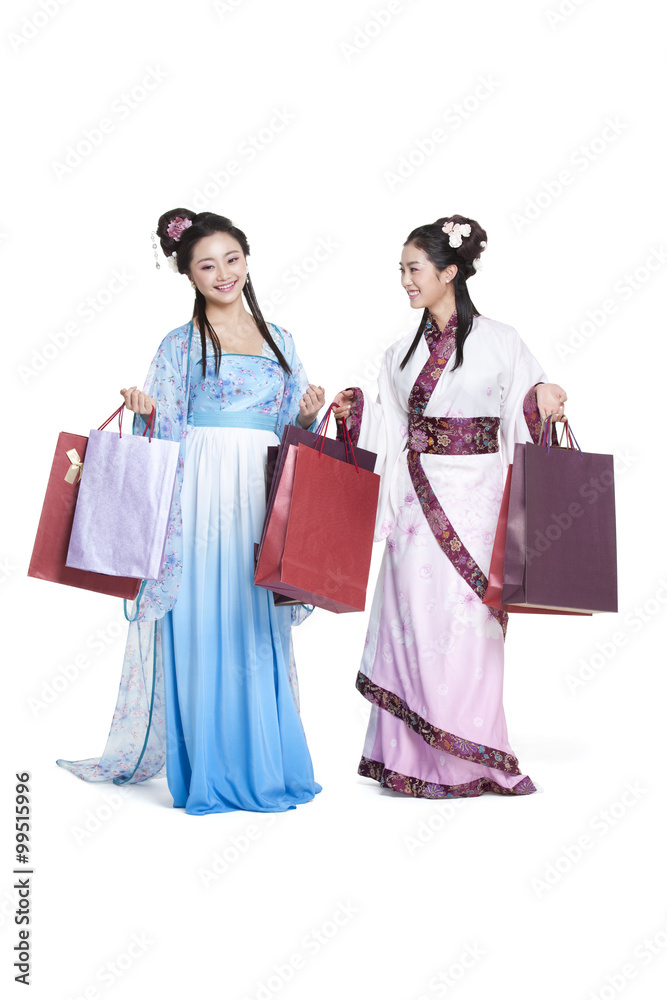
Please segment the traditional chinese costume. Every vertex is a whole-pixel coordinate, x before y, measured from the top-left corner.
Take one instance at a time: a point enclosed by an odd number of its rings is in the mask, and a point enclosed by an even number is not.
[[[275,607],[272,593],[253,584],[254,543],[259,541],[266,504],[265,470],[268,445],[278,444],[283,427],[299,417],[299,399],[309,384],[289,333],[272,324],[273,336],[292,370],[288,376],[266,342],[261,355],[223,354],[218,374],[208,351],[207,372],[203,372],[200,336],[189,323],[167,334],[152,362],[144,390],[157,401],[157,436],[180,442],[180,458],[160,579],[144,582],[130,625],[119,695],[106,748],[101,758],[57,762],[87,781],[140,782],[165,771],[175,804],[194,814],[239,810],[280,812],[312,799],[318,790],[300,717],[290,626],[308,617],[305,608]],[[135,417],[135,434],[144,431],[144,419]]]
[[[455,370],[456,312],[441,332],[431,317],[413,355],[403,370],[399,369],[413,336],[398,341],[384,354],[377,402],[370,401],[356,388],[348,425],[359,446],[379,452],[377,470],[383,475],[376,537],[387,539],[356,688],[373,704],[359,773],[403,793],[434,798],[478,795],[484,792],[526,794],[536,790],[530,778],[522,773],[508,740],[502,700],[506,614],[483,604],[506,467],[512,459],[514,444],[538,439],[539,421],[534,386],[547,377],[513,328],[478,315],[464,346],[464,363]]]

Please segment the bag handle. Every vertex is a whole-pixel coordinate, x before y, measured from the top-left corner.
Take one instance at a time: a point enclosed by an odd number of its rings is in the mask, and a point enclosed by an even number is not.
[[[119,427],[119,437],[122,437],[122,421],[125,408],[124,402],[117,410],[112,413],[110,417],[99,426],[97,430],[104,430],[113,419],[118,415]],[[144,438],[150,427],[149,443],[151,443],[154,431],[155,417],[155,407],[152,407],[151,412],[146,422],[146,426],[142,435]]]
[[[561,431],[560,437],[557,441],[557,446],[563,448],[563,440],[565,440],[565,450],[578,450],[579,454],[583,457],[583,453],[571,429],[568,418],[564,416],[562,423],[563,427]],[[546,448],[548,454],[552,445],[552,428],[554,423],[551,413],[543,421],[538,441],[538,445]]]
[[[319,451],[321,457],[324,447],[324,443],[331,415],[335,406],[332,402],[325,415],[316,429],[317,439],[315,443],[315,450]],[[354,452],[354,448],[345,419],[341,423],[346,457],[346,462],[349,464],[350,453],[358,474],[359,469]],[[348,445],[350,450],[348,454]]]
[[[117,410],[112,413],[110,417],[101,424],[98,428],[98,430],[104,430],[109,423],[117,416],[119,420],[119,436],[122,436],[122,423],[123,411],[125,408],[124,402]]]
[[[564,425],[559,443],[562,446],[563,437],[565,437],[567,448],[574,451],[575,447],[583,457],[583,453],[571,428],[568,420],[566,417],[563,422]]]

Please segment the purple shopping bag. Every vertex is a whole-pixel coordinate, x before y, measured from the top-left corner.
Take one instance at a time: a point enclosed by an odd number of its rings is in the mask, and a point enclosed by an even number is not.
[[[613,455],[582,452],[578,447],[549,447],[531,444],[516,444],[509,501],[502,595],[502,604],[593,613],[618,611]],[[567,427],[568,444],[577,445]]]
[[[91,430],[87,447],[66,562],[66,566],[110,575],[148,579],[158,579],[163,554],[179,455],[179,443],[153,438],[154,410],[149,418],[143,436],[122,433],[123,404],[99,430]],[[118,414],[119,432],[102,430]]]

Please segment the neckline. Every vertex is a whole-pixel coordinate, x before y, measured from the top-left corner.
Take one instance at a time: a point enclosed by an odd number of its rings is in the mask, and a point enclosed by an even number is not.
[[[436,320],[430,312],[427,326],[430,325],[435,339],[438,340],[453,336],[455,335],[453,331],[457,328],[458,321],[456,308],[441,331]]]
[[[221,349],[221,354],[225,356],[252,357],[263,358],[279,364],[278,360],[270,356],[271,349],[269,343],[263,340],[262,348],[262,352],[258,354],[245,352],[229,352]],[[194,322],[191,318],[189,322],[193,335],[200,350],[202,346],[200,331],[194,327]],[[271,326],[275,328],[275,324],[267,322],[267,326]]]

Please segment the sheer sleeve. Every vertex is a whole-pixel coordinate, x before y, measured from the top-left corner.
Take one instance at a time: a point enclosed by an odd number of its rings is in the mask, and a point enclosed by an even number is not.
[[[390,532],[393,522],[395,504],[392,500],[392,489],[395,483],[397,462],[406,445],[408,414],[397,395],[394,380],[395,370],[398,363],[398,354],[395,344],[385,352],[378,380],[378,394],[375,401],[369,399],[359,387],[353,387],[354,395],[350,416],[346,419],[352,441],[361,448],[375,452],[377,456],[375,470],[381,477],[380,493],[375,534],[376,540],[384,539]],[[342,428],[338,427],[338,438],[342,438]]]
[[[547,381],[547,377],[540,365],[516,332],[512,331],[513,335],[510,339],[506,369],[501,378],[500,432],[501,450],[504,465],[512,463],[515,443],[537,442],[540,428],[540,420],[535,391],[536,384]]]
[[[282,400],[278,416],[277,429],[276,433],[280,439],[285,426],[297,423],[300,414],[299,401],[308,387],[309,381],[301,361],[296,352],[293,338],[289,332],[272,324],[272,330],[279,346],[292,371],[289,375],[285,374],[285,383]],[[316,425],[317,421],[313,421],[308,429],[313,430]]]

